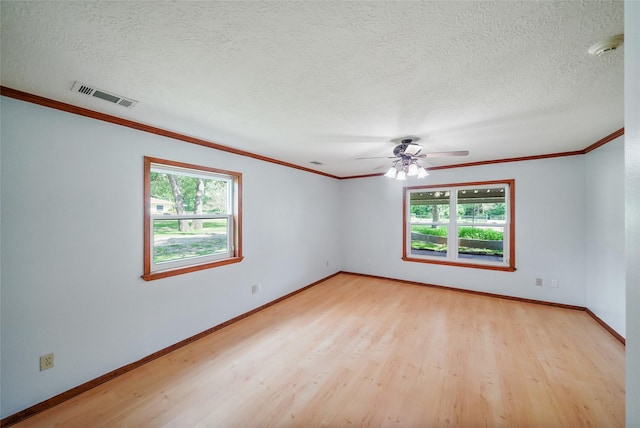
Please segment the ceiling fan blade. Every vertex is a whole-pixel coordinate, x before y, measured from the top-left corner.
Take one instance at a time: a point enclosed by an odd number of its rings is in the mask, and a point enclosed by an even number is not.
[[[414,143],[410,143],[412,144],[407,144],[405,148],[404,149],[404,154],[406,155],[413,156],[418,155],[423,148],[422,146]]]
[[[441,152],[429,153],[418,155],[418,157],[423,157],[432,158],[439,157],[460,156],[467,156],[469,153],[469,151],[452,151],[448,152]]]

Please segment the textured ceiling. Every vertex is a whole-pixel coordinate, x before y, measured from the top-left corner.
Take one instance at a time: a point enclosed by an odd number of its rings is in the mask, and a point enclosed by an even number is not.
[[[470,150],[465,158],[435,158],[429,162],[432,166],[580,150],[623,126],[623,48],[597,57],[587,54],[588,47],[604,38],[623,33],[623,1],[482,2],[276,2],[131,2],[1,1],[1,85],[256,153],[338,176],[349,176],[381,172],[391,161],[355,159],[361,157],[390,156],[394,144],[389,140],[406,135],[420,136],[426,151]],[[75,80],[140,101],[133,109],[127,109],[70,91]]]

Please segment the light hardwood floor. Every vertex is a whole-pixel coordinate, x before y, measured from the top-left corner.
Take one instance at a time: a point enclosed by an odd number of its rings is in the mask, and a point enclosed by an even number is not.
[[[15,426],[115,427],[282,427],[293,426],[520,427],[624,427],[624,346],[583,311],[559,308],[344,274],[340,274],[322,283],[27,420]]]

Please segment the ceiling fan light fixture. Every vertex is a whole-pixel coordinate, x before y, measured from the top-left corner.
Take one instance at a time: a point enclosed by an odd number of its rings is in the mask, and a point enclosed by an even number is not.
[[[391,166],[384,175],[386,177],[392,178],[396,178],[397,172],[395,166]]]
[[[398,144],[394,147],[393,152],[394,157],[389,158],[394,160],[391,166],[383,176],[400,180],[405,180],[409,177],[416,177],[419,179],[429,176],[428,170],[419,163],[421,159],[433,157],[461,156],[465,156],[469,154],[467,150],[461,151],[435,152],[427,153],[422,153],[423,147],[415,142],[421,138],[412,136],[396,139],[391,141]]]
[[[401,181],[407,180],[408,177],[416,177],[420,179],[428,176],[429,174],[426,169],[422,166],[415,160],[400,160],[396,162],[390,167],[384,175],[385,177],[394,178]]]

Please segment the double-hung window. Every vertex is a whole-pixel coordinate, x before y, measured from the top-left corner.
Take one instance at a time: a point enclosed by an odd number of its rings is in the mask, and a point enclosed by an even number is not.
[[[403,233],[404,237],[403,260],[410,261],[510,271],[515,270],[515,183],[513,179],[486,182],[410,187],[405,188]]]
[[[234,172],[154,158],[145,157],[144,172],[144,273],[142,277],[146,280],[151,280],[218,266],[241,261],[241,213],[240,209],[241,187],[241,173]],[[166,201],[160,211],[154,202],[159,200]]]

